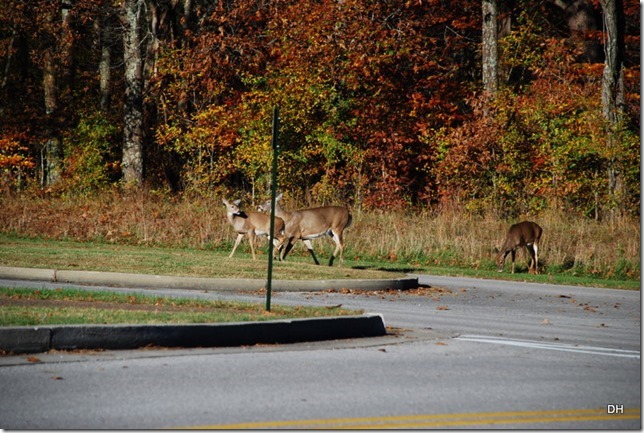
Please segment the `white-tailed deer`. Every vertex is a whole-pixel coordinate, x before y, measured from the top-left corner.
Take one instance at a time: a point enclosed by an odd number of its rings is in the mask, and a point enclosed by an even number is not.
[[[285,223],[285,245],[282,245],[280,260],[284,260],[296,241],[301,239],[305,244],[315,263],[320,265],[312,247],[311,240],[325,235],[331,236],[335,242],[336,246],[335,250],[329,261],[329,266],[333,265],[335,257],[340,253],[340,261],[343,262],[344,243],[344,230],[351,225],[352,217],[347,207],[329,206],[305,209],[289,212],[284,210],[279,204],[282,194],[276,196],[275,215],[283,219]],[[259,205],[259,210],[266,212],[271,212],[271,201],[269,200]]]
[[[540,240],[542,233],[542,228],[536,223],[529,221],[524,221],[519,223],[515,224],[510,227],[505,240],[498,254],[497,258],[498,272],[502,272],[506,256],[511,252],[512,264],[512,274],[515,270],[515,260],[516,250],[525,247],[530,255],[529,272],[533,269],[535,273],[538,273],[538,249]]]
[[[265,214],[251,211],[247,212],[240,209],[241,200],[234,200],[232,203],[223,198],[223,202],[227,210],[227,217],[228,221],[233,227],[237,235],[233,249],[229,256],[231,258],[246,233],[248,236],[253,259],[256,260],[254,245],[256,236],[268,236],[270,231],[270,217]],[[276,216],[274,229],[273,242],[276,251],[281,247],[284,241],[284,221]]]

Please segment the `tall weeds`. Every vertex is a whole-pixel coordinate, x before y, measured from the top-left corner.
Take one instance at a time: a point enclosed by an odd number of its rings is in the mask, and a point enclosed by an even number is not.
[[[113,190],[93,198],[59,199],[13,196],[0,198],[0,232],[32,237],[208,249],[229,248],[234,235],[226,220],[221,198],[188,199],[149,192],[125,195]],[[353,212],[353,223],[346,233],[346,259],[387,261],[434,266],[453,266],[492,269],[494,258],[512,221],[501,221],[491,213],[478,217],[454,205],[439,212],[427,211]],[[540,258],[546,272],[565,272],[604,278],[610,277],[640,280],[640,221],[624,218],[611,222],[600,222],[556,212],[545,212],[528,218],[539,223],[544,229],[540,251]],[[321,240],[314,243],[322,255],[332,253],[332,242]],[[517,266],[526,266],[525,252],[517,255]],[[299,248],[299,253],[306,254],[304,248]]]
[[[513,221],[500,221],[490,214],[482,217],[452,210],[434,215],[428,212],[413,213],[363,214],[359,216],[347,242],[352,253],[440,266],[453,266],[479,268],[492,268],[497,249],[503,242],[506,232]],[[533,217],[527,218],[540,224],[544,230],[540,248],[540,262],[547,272],[570,272],[601,277],[616,277],[630,279],[639,279],[640,267],[640,226],[638,221],[623,219],[610,223],[602,223],[582,218],[572,218],[561,213],[549,212]],[[522,249],[517,256],[517,264],[527,266],[527,255]]]

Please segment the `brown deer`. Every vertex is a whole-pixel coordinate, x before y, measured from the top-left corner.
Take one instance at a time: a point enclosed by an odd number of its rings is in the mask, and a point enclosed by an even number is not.
[[[515,267],[515,260],[516,250],[525,247],[530,255],[529,272],[534,269],[534,273],[538,273],[538,248],[543,229],[536,223],[529,221],[524,221],[511,226],[508,232],[505,240],[498,254],[497,258],[498,272],[502,272],[506,256],[511,252],[512,262],[512,272],[514,275]]]
[[[254,246],[256,236],[268,236],[270,229],[270,217],[265,214],[251,211],[247,212],[240,209],[241,200],[234,200],[232,203],[223,198],[223,202],[226,207],[228,221],[233,227],[237,235],[233,249],[228,258],[232,258],[234,253],[246,233],[249,239],[253,260],[256,260],[256,256]],[[281,247],[284,241],[284,222],[281,218],[275,217],[273,243],[276,251]]]
[[[352,218],[348,208],[339,206],[328,206],[305,209],[289,212],[283,209],[279,204],[282,195],[281,193],[276,197],[275,210],[275,216],[283,219],[285,223],[285,243],[281,251],[280,260],[284,260],[296,241],[301,239],[305,244],[316,265],[320,265],[312,246],[311,240],[326,235],[331,236],[336,244],[335,250],[329,261],[329,266],[332,266],[336,256],[340,252],[340,261],[343,262],[344,242],[344,230],[350,226]],[[271,201],[269,200],[259,205],[258,210],[265,212],[271,212]]]

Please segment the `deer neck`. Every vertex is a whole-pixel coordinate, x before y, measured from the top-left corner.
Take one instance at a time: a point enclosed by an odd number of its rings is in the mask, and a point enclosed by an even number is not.
[[[286,221],[290,220],[292,213],[285,211],[276,201],[275,206],[275,214],[276,216],[281,218],[285,221]]]
[[[243,220],[248,218],[248,216],[245,212],[241,211],[237,213],[229,212],[227,214],[227,218],[230,224],[236,225],[235,224],[235,222],[238,221]]]

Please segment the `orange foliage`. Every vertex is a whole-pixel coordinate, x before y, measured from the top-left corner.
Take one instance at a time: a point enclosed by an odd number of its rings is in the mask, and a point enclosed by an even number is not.
[[[502,17],[509,20],[511,33],[503,36],[500,63],[503,80],[496,104],[489,105],[477,95],[481,87],[481,0],[451,2],[436,0],[262,0],[167,2],[148,0],[144,18],[145,84],[146,173],[149,184],[204,195],[230,188],[262,196],[269,188],[271,109],[280,107],[280,135],[279,186],[297,198],[317,203],[339,201],[375,209],[433,205],[456,199],[468,202],[473,209],[490,206],[515,212],[562,204],[587,213],[605,182],[606,160],[618,160],[631,192],[637,186],[639,153],[631,143],[639,128],[639,8],[625,1],[624,97],[625,121],[617,157],[603,152],[607,137],[598,115],[603,64],[581,64],[578,49],[569,41],[572,31],[554,2],[503,2]],[[12,174],[39,179],[44,145],[53,137],[65,141],[89,113],[101,110],[115,126],[122,127],[122,47],[119,3],[94,0],[72,3],[69,28],[63,28],[59,2],[6,0],[0,8],[0,63],[4,81],[0,103],[0,166]],[[45,113],[42,83],[45,53],[52,53],[60,108],[54,113]],[[106,48],[112,49],[112,105],[98,107],[102,89],[97,67]],[[104,167],[118,167],[120,136],[113,134]],[[603,32],[590,29],[582,37],[602,42]],[[601,14],[598,0],[587,0]],[[67,162],[74,162],[75,155],[65,155]]]

